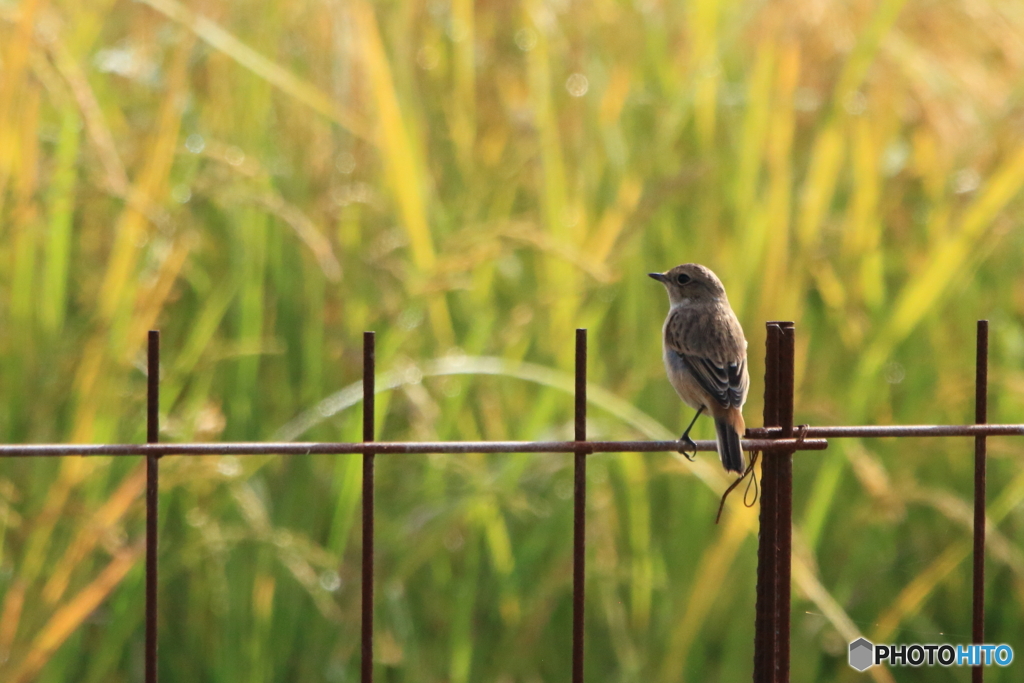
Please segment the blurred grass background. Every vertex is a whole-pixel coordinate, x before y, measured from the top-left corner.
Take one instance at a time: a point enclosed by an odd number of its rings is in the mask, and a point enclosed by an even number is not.
[[[1024,13],[1018,3],[981,0],[848,0],[841,2],[489,1],[0,0],[0,431],[5,442],[116,442],[144,440],[144,332],[163,330],[163,440],[358,440],[361,331],[378,331],[379,439],[569,439],[573,328],[591,329],[592,438],[674,438],[689,416],[662,375],[659,334],[667,297],[644,274],[690,260],[708,264],[722,277],[749,336],[753,385],[746,420],[759,425],[765,319],[797,321],[797,421],[820,424],[963,423],[973,419],[974,320],[992,319],[991,422],[1024,420],[1024,205]],[[163,681],[355,681],[359,674],[359,456],[296,457],[163,459],[161,486],[161,677]],[[377,459],[377,679],[383,681],[549,681],[569,678],[572,456],[384,456]],[[834,441],[826,453],[798,455],[795,470],[793,681],[861,681],[846,664],[846,644],[860,633],[876,642],[969,642],[971,441]],[[732,499],[720,527],[711,523],[725,479],[714,457],[617,454],[589,459],[587,673],[588,681],[732,681],[750,678],[757,512]],[[0,681],[141,681],[143,636],[143,463],[96,458],[0,462]],[[1024,472],[1019,439],[990,439],[987,640],[1024,650]],[[963,670],[871,669],[874,681],[963,681]],[[988,681],[1020,680],[1017,666],[988,672]]]

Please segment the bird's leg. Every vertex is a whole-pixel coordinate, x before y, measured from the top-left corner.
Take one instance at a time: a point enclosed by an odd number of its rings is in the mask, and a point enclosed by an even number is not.
[[[681,436],[679,440],[682,444],[679,451],[685,457],[692,462],[696,456],[697,448],[696,444],[689,438],[689,433],[698,418],[704,410],[703,404],[697,411],[692,421]],[[692,454],[687,452],[686,447],[692,448]]]

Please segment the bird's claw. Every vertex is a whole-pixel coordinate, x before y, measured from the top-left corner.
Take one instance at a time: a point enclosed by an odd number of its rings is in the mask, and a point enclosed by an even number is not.
[[[688,434],[684,434],[680,439],[680,443],[681,445],[678,451],[681,454],[692,463],[694,461],[697,453],[697,445],[693,440],[689,438]],[[688,448],[691,452],[688,452]]]

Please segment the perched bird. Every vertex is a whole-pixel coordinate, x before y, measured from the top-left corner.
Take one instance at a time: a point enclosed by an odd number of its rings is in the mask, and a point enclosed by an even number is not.
[[[650,273],[649,276],[663,283],[669,294],[670,309],[663,327],[663,357],[669,380],[682,400],[698,412],[680,438],[680,452],[692,460],[692,455],[686,453],[687,446],[695,450],[696,446],[688,435],[698,416],[706,410],[714,417],[718,452],[725,470],[743,474],[744,460],[740,439],[746,430],[741,410],[747,395],[749,379],[746,363],[747,344],[741,326],[730,306],[722,283],[711,270],[701,265],[691,263],[677,266],[664,273]]]

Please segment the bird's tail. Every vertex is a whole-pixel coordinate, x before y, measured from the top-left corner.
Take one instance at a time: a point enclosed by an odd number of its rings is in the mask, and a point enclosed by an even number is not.
[[[744,456],[741,448],[740,435],[736,428],[728,419],[716,418],[715,420],[717,447],[719,455],[725,470],[743,474],[744,470]]]

